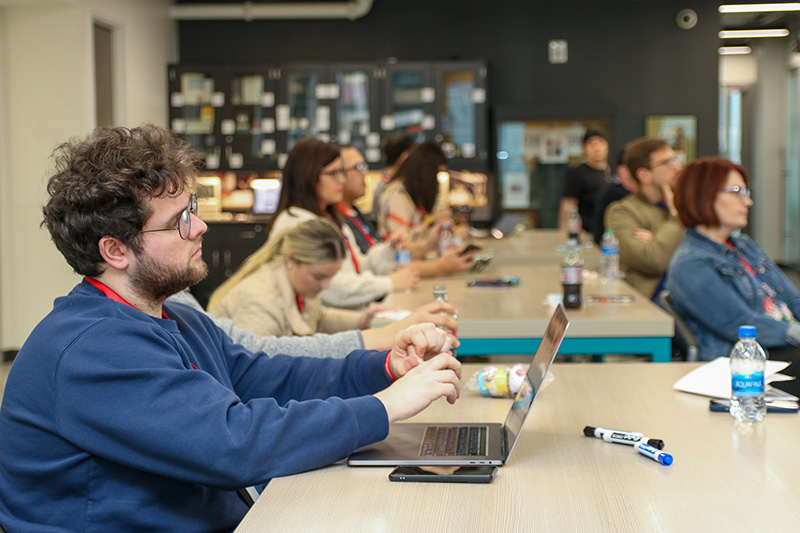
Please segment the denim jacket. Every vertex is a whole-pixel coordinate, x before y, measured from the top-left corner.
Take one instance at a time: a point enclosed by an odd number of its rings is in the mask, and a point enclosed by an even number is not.
[[[711,360],[719,356],[727,356],[738,339],[738,326],[745,324],[756,325],[758,342],[767,349],[800,344],[800,294],[763,249],[747,236],[731,237],[735,250],[707,239],[694,229],[687,229],[683,240],[673,256],[668,270],[666,287],[676,309],[696,335],[702,360]],[[740,261],[741,255],[787,305],[796,319],[791,323],[772,319],[764,312],[763,303],[765,294],[759,282],[745,270]]]

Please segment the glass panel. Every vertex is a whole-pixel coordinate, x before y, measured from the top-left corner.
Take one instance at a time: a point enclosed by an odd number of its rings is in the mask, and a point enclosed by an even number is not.
[[[424,72],[403,71],[391,73],[391,110],[394,124],[394,128],[389,130],[388,134],[405,134],[415,137],[416,141],[421,142],[426,139],[423,123],[425,115],[425,106],[422,96],[423,88],[426,88]]]
[[[472,97],[475,87],[475,71],[446,71],[442,78],[443,93],[441,97],[442,106],[441,119],[442,134],[443,138],[442,147],[448,157],[472,158],[476,156],[476,128],[475,107]]]
[[[742,89],[735,87],[722,87],[720,93],[719,138],[720,154],[729,159],[737,163],[741,163],[742,137]]]
[[[234,128],[231,137],[232,152],[243,154],[249,159],[263,159],[269,155],[264,143],[265,137],[264,132],[265,126],[263,122],[264,116],[262,104],[265,84],[264,76],[254,74],[242,74],[233,77],[231,83],[231,102],[233,109]]]
[[[786,161],[786,181],[784,215],[784,254],[786,263],[797,268],[800,264],[800,239],[798,235],[798,228],[800,228],[800,81],[797,69],[793,69],[788,80],[788,87]]]
[[[336,81],[340,89],[337,104],[337,125],[336,132],[338,136],[338,141],[343,144],[351,144],[364,153],[367,147],[366,139],[370,131],[369,86],[369,72],[363,71],[336,72]]]
[[[287,150],[291,149],[296,142],[306,136],[313,136],[317,135],[316,118],[317,103],[316,90],[319,80],[319,75],[315,73],[290,73],[288,80],[288,100],[290,111],[290,118]]]
[[[216,144],[215,131],[215,120],[216,116],[214,102],[215,83],[213,78],[204,73],[196,72],[183,72],[181,76],[181,91],[182,103],[180,110],[182,126],[178,128],[173,122],[173,129],[182,135],[192,146],[201,158],[219,150],[215,148]]]
[[[535,211],[536,226],[540,228],[557,228],[560,199],[563,191],[564,178],[571,167],[579,166],[583,159],[583,149],[582,138],[585,132],[590,129],[599,131],[608,137],[610,132],[610,121],[606,119],[592,119],[579,121],[565,120],[530,121],[513,120],[501,121],[498,125],[498,150],[497,154],[499,183],[503,209],[529,209]]]

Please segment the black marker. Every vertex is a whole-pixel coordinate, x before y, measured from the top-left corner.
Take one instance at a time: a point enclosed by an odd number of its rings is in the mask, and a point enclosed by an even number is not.
[[[653,439],[646,437],[642,434],[601,428],[595,428],[587,425],[584,429],[584,436],[599,438],[605,441],[619,444],[623,444],[632,446],[640,442],[645,443],[659,450],[663,449],[665,445],[664,441],[660,439]]]

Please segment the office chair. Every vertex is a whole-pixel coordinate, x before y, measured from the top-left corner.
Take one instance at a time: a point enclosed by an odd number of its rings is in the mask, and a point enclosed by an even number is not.
[[[660,305],[673,317],[675,325],[675,335],[673,338],[673,351],[677,348],[678,353],[684,356],[686,361],[691,362],[695,362],[700,360],[699,346],[693,332],[673,306],[670,298],[669,291],[664,290],[658,295]]]

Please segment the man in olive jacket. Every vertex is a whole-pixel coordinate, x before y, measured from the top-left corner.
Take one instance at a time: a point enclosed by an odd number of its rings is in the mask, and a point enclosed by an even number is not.
[[[626,148],[625,162],[638,184],[637,192],[610,205],[606,212],[605,221],[606,228],[613,230],[619,241],[620,265],[626,281],[646,296],[654,299],[660,290],[671,258],[683,236],[684,230],[673,204],[673,187],[682,166],[671,146],[665,140],[654,138],[643,138],[631,142]]]

